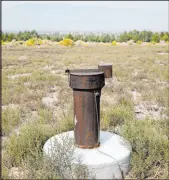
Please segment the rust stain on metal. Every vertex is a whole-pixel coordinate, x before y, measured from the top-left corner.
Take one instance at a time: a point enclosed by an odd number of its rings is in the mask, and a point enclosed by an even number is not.
[[[93,146],[89,146],[85,145],[86,146],[82,145],[79,145],[75,144],[76,147],[86,149],[91,149],[96,148],[100,146],[100,143],[96,144],[95,146],[91,145]]]

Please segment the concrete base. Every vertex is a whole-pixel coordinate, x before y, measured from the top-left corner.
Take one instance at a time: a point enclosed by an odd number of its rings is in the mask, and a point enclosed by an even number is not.
[[[72,163],[77,165],[78,158],[81,157],[82,159],[82,164],[86,165],[88,168],[89,172],[93,172],[89,175],[89,179],[94,174],[96,179],[120,179],[124,177],[127,173],[129,171],[129,167],[131,155],[131,148],[128,142],[121,137],[113,133],[101,131],[100,134],[100,147],[92,149],[83,149],[75,147],[74,155],[75,159]],[[73,130],[68,132],[62,133],[54,136],[47,141],[44,146],[43,151],[45,156],[51,157],[53,145],[54,145],[54,141],[62,142],[64,137],[74,138],[74,134]]]

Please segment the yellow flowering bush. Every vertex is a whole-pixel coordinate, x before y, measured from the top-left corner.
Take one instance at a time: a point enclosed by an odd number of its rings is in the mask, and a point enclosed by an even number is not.
[[[116,41],[112,41],[112,45],[116,46],[117,42],[116,44]]]
[[[138,40],[137,43],[138,45],[143,43],[141,42],[143,41]]]
[[[28,46],[39,45],[40,45],[44,42],[40,39],[34,38],[27,40],[25,44]]]
[[[59,42],[60,45],[68,46],[72,46],[74,43],[74,41],[69,38],[66,38]]]
[[[1,40],[1,45],[5,45],[9,43],[9,41],[5,41]]]
[[[24,43],[28,46],[33,46],[35,43],[35,39],[30,39],[28,40]]]

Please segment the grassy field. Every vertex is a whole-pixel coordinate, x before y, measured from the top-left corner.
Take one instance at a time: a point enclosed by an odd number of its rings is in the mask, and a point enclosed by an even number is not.
[[[132,151],[131,169],[126,178],[156,178],[164,179],[169,178],[169,115],[168,106],[169,80],[168,57],[169,50],[167,45],[161,45],[157,44],[149,46],[143,45],[122,45],[112,46],[96,45],[65,47],[58,45],[53,45],[25,47],[20,45],[8,47],[2,47],[2,150],[2,178],[44,179],[51,178],[51,179],[64,178],[61,172],[61,168],[56,170],[49,162],[43,163],[42,148],[47,139],[56,134],[64,131],[73,130],[73,101],[72,90],[68,85],[68,81],[67,74],[64,72],[66,68],[97,68],[98,64],[104,62],[113,64],[113,79],[106,79],[106,86],[102,89],[101,106],[101,129],[119,134],[131,142],[133,153]],[[84,177],[83,172],[75,177]],[[61,161],[57,159],[58,166]]]

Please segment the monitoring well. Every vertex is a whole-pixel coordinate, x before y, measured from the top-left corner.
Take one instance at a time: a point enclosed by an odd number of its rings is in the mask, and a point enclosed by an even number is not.
[[[55,155],[52,151],[54,145],[55,140],[62,142],[62,137],[66,136],[74,139],[74,143],[73,146],[75,147],[73,164],[76,164],[80,155],[82,158],[82,163],[88,167],[89,171],[89,179],[94,175],[96,179],[116,179],[122,178],[126,175],[129,170],[129,167],[131,155],[131,149],[129,143],[124,139],[118,135],[108,132],[100,131],[100,107],[101,91],[105,84],[105,78],[112,78],[112,64],[102,64],[98,65],[98,69],[77,69],[71,70],[67,69],[69,85],[73,89],[74,112],[74,131],[70,131],[55,135],[46,142],[43,149],[45,156],[51,157]]]

